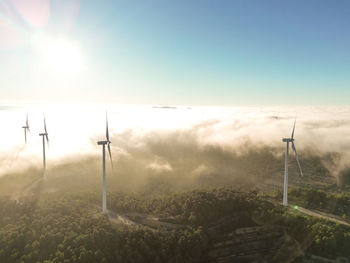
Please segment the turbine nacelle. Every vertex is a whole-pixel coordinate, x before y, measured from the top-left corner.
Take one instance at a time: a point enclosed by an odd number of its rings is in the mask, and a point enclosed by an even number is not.
[[[39,133],[39,136],[47,136],[49,134],[47,133]]]
[[[110,141],[98,141],[97,144],[100,145],[104,145],[109,144],[112,142]]]
[[[282,141],[285,142],[294,142],[294,139],[292,138],[283,138]]]

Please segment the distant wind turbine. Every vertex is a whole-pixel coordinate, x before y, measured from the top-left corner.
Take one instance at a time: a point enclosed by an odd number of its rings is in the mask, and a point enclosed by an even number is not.
[[[286,142],[286,147],[285,164],[284,183],[283,201],[283,205],[286,206],[288,205],[288,169],[289,149],[289,143],[292,143],[292,148],[295,154],[296,160],[298,164],[299,170],[302,177],[303,175],[302,170],[300,164],[298,157],[298,156],[294,142],[294,135],[296,120],[295,120],[291,136],[291,138],[283,138],[282,141],[285,142]]]
[[[23,126],[21,127],[25,130],[24,131],[25,145],[27,142],[27,131],[30,132],[29,124],[28,119],[28,114],[27,112],[26,118],[26,122],[25,126]]]
[[[39,134],[39,136],[42,136],[43,144],[43,178],[46,179],[47,179],[46,174],[46,159],[45,144],[45,140],[47,144],[49,144],[49,140],[47,131],[46,124],[45,115],[44,117],[44,132]]]
[[[102,167],[103,179],[103,183],[102,206],[102,210],[103,214],[106,214],[107,213],[106,194],[106,172],[105,149],[105,145],[107,145],[109,154],[109,157],[113,168],[111,149],[110,146],[111,142],[109,138],[108,122],[107,111],[106,113],[106,140],[104,141],[98,141],[97,143],[98,145],[102,145]]]

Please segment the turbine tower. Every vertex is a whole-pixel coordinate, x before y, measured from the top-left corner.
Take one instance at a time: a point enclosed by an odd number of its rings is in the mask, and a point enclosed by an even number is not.
[[[49,140],[47,131],[46,124],[45,115],[44,117],[44,132],[39,134],[39,136],[42,136],[43,144],[43,178],[46,179],[47,179],[46,174],[46,159],[45,144],[45,140],[47,144],[49,144]]]
[[[295,154],[296,159],[299,169],[301,176],[303,176],[303,175],[300,163],[298,157],[298,156],[294,142],[294,135],[296,120],[295,120],[291,136],[291,138],[283,138],[282,141],[287,143],[286,144],[285,164],[284,183],[283,201],[283,205],[286,206],[288,205],[288,169],[289,149],[289,143],[293,144],[292,145],[292,148]]]
[[[103,214],[106,214],[107,212],[106,193],[106,169],[105,146],[107,145],[109,156],[112,165],[112,159],[111,150],[110,146],[111,142],[109,138],[108,122],[107,113],[106,111],[106,140],[97,142],[98,145],[102,145],[102,173],[103,177],[102,192],[102,210]]]
[[[24,131],[25,145],[27,142],[27,131],[30,132],[29,124],[28,119],[28,114],[27,112],[26,118],[26,122],[25,126],[23,126],[21,127],[25,130]]]

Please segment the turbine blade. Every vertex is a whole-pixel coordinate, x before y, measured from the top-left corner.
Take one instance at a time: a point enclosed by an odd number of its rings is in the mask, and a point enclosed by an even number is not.
[[[106,140],[109,141],[109,132],[108,125],[108,121],[107,110],[106,113]]]
[[[300,163],[298,157],[298,156],[294,142],[292,142],[292,148],[295,154],[296,159],[299,169],[301,176],[303,176],[303,174]]]
[[[29,133],[30,131],[30,129],[28,117],[28,113],[27,112],[26,123],[26,128],[28,131]]]
[[[108,148],[109,156],[112,168],[113,170],[113,163],[111,151],[110,143],[108,143]]]
[[[296,119],[295,119],[292,132],[291,138],[293,139],[294,137],[295,126],[296,124]]]
[[[44,129],[45,133],[47,133],[46,120],[44,116]]]
[[[46,141],[49,146],[49,141],[47,129],[46,124],[46,120],[44,115],[44,128]]]

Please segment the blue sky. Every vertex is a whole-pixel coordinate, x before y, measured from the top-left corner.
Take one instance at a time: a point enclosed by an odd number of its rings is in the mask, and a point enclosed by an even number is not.
[[[106,1],[49,1],[50,13],[48,21],[38,26],[27,20],[24,14],[19,23],[0,8],[0,21],[6,21],[21,32],[21,40],[12,46],[0,47],[0,69],[3,73],[0,77],[0,93],[2,100],[73,100],[144,104],[229,105],[348,105],[350,78],[350,1],[298,0],[291,1],[269,0],[191,0],[168,1],[164,0]],[[58,72],[51,73],[36,69],[36,53],[32,51],[29,40],[36,33],[69,39],[78,47],[84,58],[84,71],[64,77]],[[7,36],[3,32],[0,25],[0,40]],[[5,6],[13,6],[10,0],[5,0]],[[35,3],[49,0],[27,0]]]

